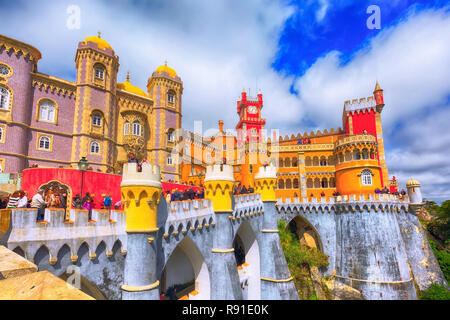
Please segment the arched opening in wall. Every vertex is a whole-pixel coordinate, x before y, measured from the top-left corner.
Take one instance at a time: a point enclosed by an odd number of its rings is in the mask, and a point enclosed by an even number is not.
[[[63,206],[63,208],[68,209],[72,208],[71,207],[73,193],[72,195],[72,189],[67,185],[55,180],[53,180],[41,185],[38,189],[44,190],[44,196],[45,200],[49,203],[49,207],[53,207],[58,206],[58,204]],[[63,203],[61,205],[61,201],[65,201],[65,207]],[[65,218],[67,218],[67,209],[66,214]],[[62,196],[63,198],[59,197]]]
[[[331,177],[329,181],[329,187],[331,188],[335,188],[336,186],[336,181],[334,177]]]
[[[244,300],[261,300],[260,259],[260,255],[259,246],[255,234],[248,221],[244,221],[241,225],[236,234],[233,244],[235,252],[236,262],[242,291]]]
[[[286,181],[286,189],[291,189],[292,187],[291,181],[292,180],[288,179]]]
[[[209,271],[203,256],[193,241],[189,237],[185,237],[176,247],[169,257],[161,274],[160,285],[160,293],[164,292],[165,299],[172,300],[179,299],[186,296],[191,300],[210,300],[210,278]]]
[[[327,166],[327,158],[325,156],[321,156],[320,161],[320,166]]]
[[[312,164],[311,157],[307,156],[306,158],[305,156],[305,166],[311,166]]]
[[[23,249],[19,246],[18,246],[12,251],[19,255],[25,258],[26,258],[25,255],[25,253]]]
[[[351,151],[347,150],[345,152],[345,161],[351,161],[352,159],[352,155]]]
[[[370,159],[375,159],[375,150],[374,149],[370,149]]]
[[[328,182],[327,178],[323,177],[325,178],[322,178],[321,185],[322,188],[328,188]]]
[[[297,157],[293,157],[292,160],[292,167],[298,167],[298,158]]]
[[[353,160],[360,160],[361,158],[361,154],[359,149],[355,148],[353,151]]]
[[[369,150],[366,148],[365,147],[362,151],[362,158],[365,160],[369,159]]]
[[[69,266],[65,272],[58,277],[76,287],[83,292],[97,300],[107,300],[106,296],[102,292],[96,285],[87,279],[83,276],[79,274],[75,274],[76,270]],[[78,279],[75,277],[79,277]]]
[[[315,228],[305,219],[298,215],[290,221],[287,227],[289,231],[293,233],[299,241],[299,246],[305,246],[311,248],[315,248],[323,252],[323,248],[321,240],[319,234]]]
[[[319,159],[316,155],[313,159],[313,166],[319,166]]]
[[[284,189],[284,180],[280,179],[278,182],[278,189]]]
[[[306,185],[308,189],[309,188],[313,188],[314,187],[313,180],[312,178],[308,178],[307,181]]]
[[[280,168],[284,167],[284,162],[282,158],[279,158],[279,166]]]
[[[339,163],[343,163],[344,161],[344,156],[342,152],[340,153],[339,153],[338,157]]]
[[[298,189],[299,187],[299,180],[296,178],[294,178],[293,181],[293,187],[294,189]]]
[[[314,188],[320,188],[321,186],[321,182],[319,178],[315,178],[314,181]]]
[[[328,165],[330,166],[334,166],[335,164],[335,157],[330,155],[328,158]]]
[[[288,158],[285,158],[285,164],[284,162],[285,167],[290,167],[291,166],[290,162],[290,158],[286,157]]]

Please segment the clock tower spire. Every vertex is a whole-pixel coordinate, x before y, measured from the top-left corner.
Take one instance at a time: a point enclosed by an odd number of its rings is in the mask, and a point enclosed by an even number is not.
[[[258,93],[257,97],[252,97],[248,96],[244,89],[241,95],[241,99],[237,103],[237,112],[239,116],[239,121],[236,127],[238,134],[237,141],[238,139],[238,144],[249,142],[259,142],[263,140],[262,131],[265,127],[266,121],[261,116],[261,111],[263,107],[263,102],[262,93]]]

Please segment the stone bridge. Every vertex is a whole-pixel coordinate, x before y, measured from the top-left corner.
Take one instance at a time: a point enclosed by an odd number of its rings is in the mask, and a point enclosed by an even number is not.
[[[256,194],[231,196],[232,174],[227,166],[207,168],[206,195],[208,199],[167,203],[158,191],[158,171],[144,165],[141,173],[136,173],[133,164],[127,164],[122,185],[126,211],[93,210],[91,221],[86,210],[70,210],[69,219],[64,221],[65,212],[61,209],[46,209],[44,220],[37,222],[37,211],[33,209],[2,209],[0,216],[0,243],[35,263],[42,270],[47,270],[66,279],[77,266],[80,273],[82,290],[98,299],[159,299],[159,293],[171,286],[195,280],[182,294],[184,299],[299,299],[280,244],[277,225],[280,218],[316,239],[317,248],[329,256],[329,266],[321,269],[322,276],[334,274],[337,280],[359,290],[367,299],[416,299],[414,281],[421,290],[433,283],[445,283],[445,279],[431,250],[415,213],[416,205],[389,195],[354,195],[342,197],[283,200],[275,198],[276,171],[271,168],[262,168],[256,177]]]

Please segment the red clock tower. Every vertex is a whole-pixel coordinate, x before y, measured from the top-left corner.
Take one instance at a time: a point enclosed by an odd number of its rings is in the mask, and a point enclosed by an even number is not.
[[[237,112],[239,116],[239,121],[236,127],[237,131],[237,137],[238,145],[247,142],[257,142],[264,141],[263,133],[262,131],[265,127],[266,121],[261,116],[261,111],[263,107],[263,101],[261,92],[258,94],[256,98],[249,97],[244,89],[241,95],[241,100],[237,102]]]

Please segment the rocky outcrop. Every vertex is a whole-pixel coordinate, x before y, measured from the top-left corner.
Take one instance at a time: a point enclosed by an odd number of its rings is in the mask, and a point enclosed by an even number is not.
[[[328,279],[323,279],[323,283],[328,289],[330,293],[333,300],[367,300],[367,298],[359,291],[347,285],[341,283],[335,280],[334,274]]]

